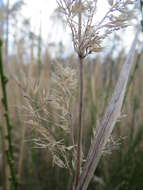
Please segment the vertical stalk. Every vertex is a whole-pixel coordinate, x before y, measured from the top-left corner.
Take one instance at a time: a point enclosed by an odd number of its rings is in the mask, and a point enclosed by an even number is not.
[[[7,151],[8,144],[6,139],[5,138],[5,137],[7,133],[5,126],[0,125],[0,130],[2,142],[2,171],[3,175],[2,180],[3,184],[2,182],[3,190],[9,190],[10,188],[9,176],[10,172],[9,167],[6,156],[5,152]]]
[[[26,128],[24,125],[20,127],[22,127],[22,131],[21,134],[22,132],[21,139],[20,152],[19,156],[18,167],[18,172],[17,172],[19,184],[18,182],[18,189],[20,190],[21,188],[21,178],[23,166],[23,162],[24,156],[25,146],[24,142],[25,138]]]
[[[4,115],[6,123],[7,131],[7,136],[5,137],[7,141],[8,145],[8,148],[6,152],[7,159],[10,170],[11,178],[10,177],[11,183],[11,189],[13,190],[17,190],[17,183],[16,172],[14,164],[13,145],[12,147],[11,131],[12,127],[10,121],[8,107],[8,101],[7,96],[6,85],[8,81],[7,78],[4,73],[2,59],[2,41],[0,38],[0,71],[1,83],[3,98],[2,96],[2,101],[4,108],[5,111]]]
[[[3,0],[1,0],[0,7],[1,14],[0,23],[0,35],[3,40],[3,36],[4,22],[4,17],[3,4]]]
[[[40,26],[39,30],[38,43],[38,80],[40,81],[41,65],[41,11],[40,13]]]
[[[7,4],[6,17],[6,34],[5,47],[5,61],[7,65],[8,63],[8,53],[9,39],[9,4],[10,4],[9,0],[7,0]]]
[[[34,35],[35,34],[31,33],[31,49],[30,47],[31,51],[31,63],[34,64]]]
[[[77,161],[76,166],[75,181],[73,189],[76,190],[78,185],[80,175],[80,171],[82,162],[81,160],[82,154],[82,119],[83,103],[83,63],[82,52],[80,50],[81,39],[82,29],[82,15],[81,8],[82,2],[83,1],[79,0],[79,7],[78,24],[78,33],[79,47],[78,52],[79,66],[80,80],[79,78],[80,85],[79,102],[79,115],[78,128],[77,151]]]
[[[77,187],[80,175],[81,163],[82,165],[81,161],[82,157],[81,159],[82,155],[81,156],[82,152],[82,120],[83,104],[83,59],[79,58],[79,62],[80,74],[80,93],[79,108],[79,116],[78,131],[78,138],[77,153],[77,161],[76,172],[76,176],[75,187]]]

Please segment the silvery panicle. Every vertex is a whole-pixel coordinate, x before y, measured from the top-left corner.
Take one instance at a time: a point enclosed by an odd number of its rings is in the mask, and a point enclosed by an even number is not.
[[[72,1],[74,0],[57,0],[59,7],[59,11],[63,13],[71,30],[72,34],[72,38],[75,51],[83,58],[90,54],[95,52],[99,52],[103,50],[102,42],[106,37],[114,31],[122,28],[128,26],[128,22],[131,17],[133,16],[133,12],[131,8],[128,6],[133,5],[134,1],[135,0],[108,0],[108,11],[104,13],[104,15],[102,19],[98,21],[97,20],[97,14],[98,4],[99,0],[85,0],[81,2],[81,4],[80,5],[78,0]],[[79,39],[78,28],[78,18],[80,12],[82,16],[81,37],[81,39]]]

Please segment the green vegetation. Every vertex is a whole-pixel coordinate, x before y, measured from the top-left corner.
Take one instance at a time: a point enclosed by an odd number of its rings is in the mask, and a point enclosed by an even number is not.
[[[4,73],[2,57],[2,41],[0,38],[0,74],[1,80],[2,92],[3,96],[1,100],[4,107],[4,115],[6,123],[7,131],[3,140],[9,141],[8,142],[8,148],[4,153],[6,154],[8,162],[10,169],[11,179],[10,177],[11,185],[11,189],[16,190],[17,190],[18,185],[16,175],[16,173],[14,161],[14,155],[12,143],[12,138],[11,134],[12,126],[10,122],[9,112],[8,107],[8,101],[7,96],[6,85],[8,81],[8,80]]]

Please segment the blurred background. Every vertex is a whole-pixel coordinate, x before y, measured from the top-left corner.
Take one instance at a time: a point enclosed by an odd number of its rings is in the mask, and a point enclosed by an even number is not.
[[[43,92],[43,89],[50,90],[52,73],[56,71],[56,63],[60,64],[64,67],[68,66],[78,72],[77,57],[73,47],[71,33],[63,17],[57,10],[57,4],[56,0],[0,0],[0,36],[3,40],[3,60],[5,72],[9,79],[7,87],[10,117],[13,127],[12,133],[14,148],[14,152],[20,185],[20,190],[68,190],[72,189],[72,179],[66,168],[55,165],[47,148],[35,148],[31,139],[37,137],[31,126],[28,121],[28,117],[25,113],[25,92],[32,98],[35,99],[35,80],[38,85],[39,92]],[[142,48],[143,38],[143,33],[140,32],[137,50],[134,59],[134,66],[131,73],[129,81],[122,111],[123,118],[117,123],[112,137],[116,139],[118,146],[113,150],[104,155],[95,173],[95,177],[92,181],[88,189],[91,190],[139,190],[143,189],[143,182],[142,178],[143,174],[143,87],[142,83],[143,77],[143,52]],[[83,134],[83,146],[85,158],[87,154],[95,128],[100,123],[106,107],[116,84],[121,68],[125,61],[130,47],[136,31],[136,24],[140,22],[141,18],[140,5],[140,1],[135,1],[133,12],[134,18],[129,21],[129,27],[113,32],[104,42],[104,49],[101,53],[96,53],[86,58],[84,65],[84,89]],[[75,97],[72,102],[72,111],[73,125],[76,126],[77,122],[78,102],[78,92],[79,88],[77,84],[75,91]],[[0,189],[3,189],[3,180],[4,180],[2,159],[3,149],[2,136],[0,139]],[[98,20],[102,19],[108,8],[105,0],[98,4]],[[0,103],[0,122],[3,126],[2,111],[2,106]],[[68,143],[68,139],[60,131],[59,133]],[[0,98],[3,95],[0,88]],[[50,126],[54,119],[53,115]],[[42,99],[36,97],[37,101]],[[26,107],[30,110],[32,107]]]

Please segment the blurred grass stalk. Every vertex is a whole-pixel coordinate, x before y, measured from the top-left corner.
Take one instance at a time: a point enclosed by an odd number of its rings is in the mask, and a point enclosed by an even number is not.
[[[40,26],[39,30],[38,43],[38,58],[37,56],[38,60],[38,79],[40,82],[41,68],[41,63],[42,65],[41,56],[41,50],[42,52],[41,43],[42,42],[41,35],[42,26],[41,21],[41,11],[40,14]]]
[[[10,171],[10,179],[9,176],[5,176],[5,181],[8,181],[8,177],[10,181],[10,184],[11,190],[17,190],[18,184],[16,174],[16,170],[14,162],[14,155],[12,141],[12,136],[11,131],[12,127],[10,121],[8,106],[8,102],[7,95],[6,87],[8,80],[4,73],[2,57],[2,41],[0,38],[0,69],[1,85],[3,97],[2,98],[2,103],[4,107],[4,116],[6,124],[6,128],[4,128],[3,144],[7,145],[6,149],[4,150],[3,154],[5,154],[7,158],[7,163],[9,167]],[[6,167],[5,170],[7,170]]]
[[[80,87],[79,96],[79,111],[78,115],[79,113],[78,124],[78,132],[77,137],[78,135],[77,146],[77,161],[76,166],[75,179],[75,183],[73,188],[75,188],[76,190],[79,181],[80,173],[82,162],[82,157],[81,159],[82,151],[82,139],[83,133],[82,135],[83,131],[82,126],[83,112],[82,114],[83,110],[83,59],[82,54],[78,53],[79,67],[79,77],[80,75],[79,84],[79,89]],[[83,12],[79,11],[78,18],[78,36],[79,44],[81,44],[82,36],[82,13]],[[80,0],[79,1],[79,6],[83,5],[82,4],[82,1]],[[79,53],[80,51],[80,45],[79,47]]]

